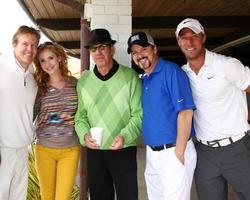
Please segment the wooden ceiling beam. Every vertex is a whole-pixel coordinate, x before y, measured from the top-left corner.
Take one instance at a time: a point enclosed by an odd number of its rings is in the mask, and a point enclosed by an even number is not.
[[[227,35],[223,38],[223,41],[221,41],[222,43],[223,44],[236,40],[243,37],[248,36],[250,35],[250,28],[249,26],[245,26],[247,27],[237,29],[237,31],[234,31],[234,32]]]
[[[62,18],[58,19],[37,19],[35,20],[36,22],[39,26],[53,30],[80,30],[81,25],[80,22],[80,18]]]
[[[177,42],[175,38],[158,38],[154,39],[156,44],[159,48],[164,47],[177,46]],[[58,45],[59,44],[68,49],[79,49],[80,47],[80,41],[58,41]],[[218,37],[207,38],[206,46],[210,47],[213,46],[219,46],[217,45],[221,44],[222,38]]]
[[[197,16],[193,17],[200,20],[205,29],[208,28],[229,28],[240,27],[244,28],[249,26],[250,16],[207,16],[197,17]],[[171,28],[175,29],[178,24],[181,20],[186,17],[170,16],[168,17],[133,17],[132,24],[132,29],[146,29]],[[80,18],[60,18],[58,19],[36,19],[37,25],[54,30],[80,30]]]
[[[247,27],[249,26],[250,16],[157,16],[153,17],[132,17],[132,28],[135,29],[143,29],[148,28],[152,29],[165,28],[171,28],[175,29],[178,24],[184,19],[188,17],[197,19],[201,22],[205,29],[206,28],[222,28],[243,27]]]
[[[182,52],[180,51],[182,50],[161,50],[163,51],[159,51],[159,56],[162,57],[169,57],[167,56],[172,57],[183,57],[184,56]]]
[[[177,45],[177,43],[176,38],[155,38],[154,40],[156,45],[160,47],[167,46],[173,46]],[[223,38],[221,37],[209,37],[211,38],[207,38],[206,44],[210,46],[218,45],[222,44],[222,42]]]
[[[70,7],[81,14],[84,12],[84,7],[85,1],[82,5],[79,1],[73,0],[54,0]]]
[[[80,59],[80,56],[82,55],[78,54],[69,52],[67,52],[68,55],[73,57],[76,58]]]
[[[80,49],[80,41],[61,41],[57,43],[61,45],[65,48],[70,49]]]

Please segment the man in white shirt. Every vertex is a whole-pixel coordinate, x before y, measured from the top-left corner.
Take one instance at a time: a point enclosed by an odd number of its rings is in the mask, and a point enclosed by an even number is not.
[[[28,146],[31,142],[33,138],[33,107],[36,95],[37,89],[33,75],[33,71],[32,62],[36,54],[38,45],[40,38],[40,32],[32,27],[24,26],[20,26],[13,37],[12,43],[14,52],[13,57],[8,59],[2,58],[0,60],[0,96],[1,94],[0,103],[0,155],[1,159],[0,170],[0,200],[26,200],[26,196],[28,183]]]
[[[250,69],[242,65],[240,61],[234,58],[228,57],[208,51],[205,47],[206,35],[204,29],[198,20],[187,18],[178,25],[176,31],[177,42],[181,50],[184,54],[187,60],[187,64],[183,66],[190,80],[194,100],[197,110],[194,111],[194,124],[197,140],[196,148],[197,152],[197,165],[195,173],[195,180],[197,188],[198,196],[200,200],[227,200],[227,192],[228,183],[232,185],[239,198],[242,200],[250,199],[250,148],[249,125],[247,121],[248,114],[246,96],[246,92],[250,94]]]

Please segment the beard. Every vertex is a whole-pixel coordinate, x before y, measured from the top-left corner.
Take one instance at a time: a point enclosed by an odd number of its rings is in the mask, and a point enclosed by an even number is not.
[[[138,66],[144,70],[149,69],[152,65],[152,64],[151,60],[147,57],[146,56],[141,58],[138,60]],[[143,60],[145,61],[142,61]]]

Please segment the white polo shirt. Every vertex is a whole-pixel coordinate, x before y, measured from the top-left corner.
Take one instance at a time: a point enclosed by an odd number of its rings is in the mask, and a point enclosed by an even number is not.
[[[37,87],[33,75],[33,69],[31,64],[26,72],[18,65],[15,59],[9,59],[1,58],[0,61],[0,147],[21,148],[29,145],[33,138],[33,108],[37,90]]]
[[[197,76],[191,69],[188,63],[182,67],[187,74],[190,80],[194,100],[197,109],[194,112],[194,125],[197,138],[206,141],[210,141],[241,134],[250,129],[247,119],[248,113],[247,107],[246,92],[243,91],[250,85],[250,69],[242,65],[240,61],[234,58],[228,57],[218,54],[206,50],[205,61]]]

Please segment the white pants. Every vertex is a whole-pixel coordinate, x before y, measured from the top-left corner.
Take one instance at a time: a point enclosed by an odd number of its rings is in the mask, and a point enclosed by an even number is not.
[[[14,148],[6,148],[0,147],[1,160],[0,169],[0,200],[26,200],[26,196],[28,183],[28,151],[27,147],[23,148],[16,149]]]
[[[190,193],[192,184],[193,176],[196,164],[197,157],[195,148],[193,143],[190,139],[187,144],[184,157],[184,165],[180,162],[176,156],[174,151],[175,147],[170,148],[159,151],[154,151],[149,147],[147,145],[146,156],[146,164],[145,177],[147,189],[148,197],[149,200],[190,200]]]

